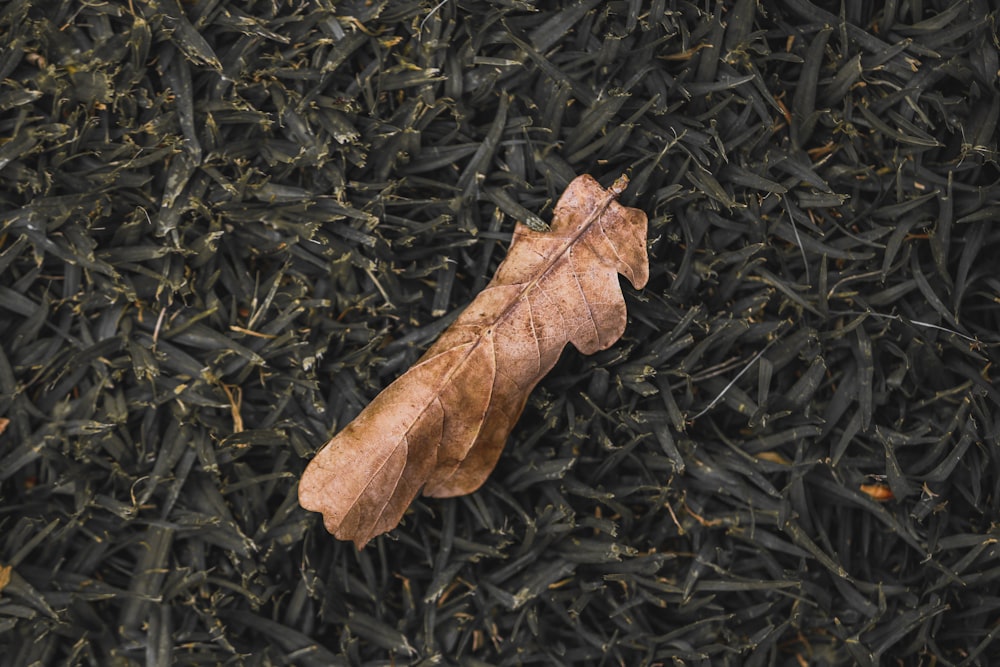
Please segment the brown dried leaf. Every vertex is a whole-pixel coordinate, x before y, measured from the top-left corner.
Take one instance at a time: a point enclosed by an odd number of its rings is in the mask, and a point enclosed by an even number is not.
[[[607,348],[619,339],[626,325],[626,308],[617,276],[620,272],[638,289],[648,281],[645,213],[619,204],[615,199],[628,183],[624,176],[607,191],[586,174],[572,181],[556,206],[551,230],[540,234],[518,222],[509,252],[493,279],[415,365],[378,395],[354,420],[320,450],[304,472],[299,489],[299,501],[303,508],[323,513],[326,528],[339,539],[354,541],[359,548],[372,538],[395,527],[418,492],[434,497],[460,496],[478,488],[493,469],[508,436],[523,409],[530,391],[555,363],[568,341],[586,355]]]

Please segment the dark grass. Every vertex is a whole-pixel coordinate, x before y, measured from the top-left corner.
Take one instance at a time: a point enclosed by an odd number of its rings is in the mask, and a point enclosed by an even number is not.
[[[146,665],[200,664],[989,665],[1000,661],[1000,389],[995,382],[1000,330],[997,12],[984,0],[901,0],[872,13],[863,2],[570,2],[176,1],[91,3],[14,0],[0,8],[0,338],[0,665]],[[616,347],[588,358],[570,349],[533,396],[491,480],[471,497],[416,502],[401,527],[361,551],[332,539],[296,502],[296,481],[312,453],[415,358],[484,284],[503,255],[515,218],[544,221],[570,178],[586,171],[608,184],[622,172],[633,180],[623,199],[650,215],[651,281],[644,291],[626,289],[631,324]]]

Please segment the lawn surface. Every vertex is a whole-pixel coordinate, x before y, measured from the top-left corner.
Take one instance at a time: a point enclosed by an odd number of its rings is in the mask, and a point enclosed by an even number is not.
[[[126,0],[108,2],[13,0],[0,7],[0,664],[7,665],[958,665],[999,664],[1000,604],[1000,245],[998,13],[984,0],[905,0],[883,3],[786,0],[719,2],[648,1]],[[336,540],[297,501],[297,480],[314,452],[420,355],[488,280],[507,249],[515,220],[545,222],[565,185],[584,172],[608,185],[625,172],[632,180],[621,201],[649,214],[650,283],[640,291],[623,283],[631,320],[621,342],[590,357],[569,349],[533,394],[491,479],[472,496],[417,500],[400,527],[361,550]]]

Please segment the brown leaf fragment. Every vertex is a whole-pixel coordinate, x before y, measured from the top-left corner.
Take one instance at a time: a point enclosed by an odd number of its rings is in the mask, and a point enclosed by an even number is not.
[[[872,499],[882,503],[894,499],[894,495],[889,486],[882,484],[862,484],[859,488],[864,493]]]
[[[435,498],[468,494],[480,486],[492,470],[533,386],[553,367],[567,342],[587,355],[609,347],[621,337],[626,324],[626,308],[617,275],[621,273],[638,289],[647,283],[646,216],[641,210],[621,206],[615,199],[628,184],[623,176],[607,191],[587,174],[571,182],[555,208],[551,231],[542,233],[517,222],[511,247],[492,280],[414,366],[381,392],[358,416],[320,450],[305,471],[299,485],[299,502],[305,509],[323,513],[326,528],[339,539],[354,541],[359,548],[376,536],[395,527],[418,492]]]

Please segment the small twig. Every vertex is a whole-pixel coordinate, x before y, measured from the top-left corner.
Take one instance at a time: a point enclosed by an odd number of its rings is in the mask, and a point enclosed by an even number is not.
[[[160,311],[158,317],[154,330],[152,339],[153,341],[153,347],[154,351],[166,314],[168,308],[164,307]]]
[[[233,422],[233,432],[238,433],[244,431],[244,425],[241,414],[242,394],[241,388],[235,385],[231,387],[221,382],[220,384],[230,403],[231,415]]]
[[[253,330],[235,325],[230,325],[230,330],[248,335],[268,339],[274,339],[278,337],[277,335],[273,334],[266,334],[261,332],[253,331]]]
[[[419,25],[418,33],[422,34],[424,27],[425,23],[442,7],[449,1],[447,0],[442,0],[434,7],[433,7],[424,19],[422,19]]]
[[[391,306],[393,305],[391,300],[387,292],[382,286],[372,271],[368,267],[363,269],[367,276],[371,279],[375,286],[382,296],[387,304]]]
[[[806,276],[806,283],[811,285],[811,280],[809,268],[809,263],[800,237],[799,232],[790,208],[785,197],[780,196],[780,198],[788,215],[795,237],[798,246],[802,257]]]
[[[870,315],[895,320],[917,326],[935,329],[958,336],[970,342],[981,345],[982,341],[976,337],[970,336],[949,328],[934,324],[911,319],[895,314],[887,314],[870,310],[863,311],[841,311],[831,314],[844,315]]]
[[[693,422],[716,406],[724,397],[735,384],[753,365],[757,361],[782,337],[778,335],[756,354],[750,360],[744,367],[721,391],[704,409],[686,420],[689,424]]]

